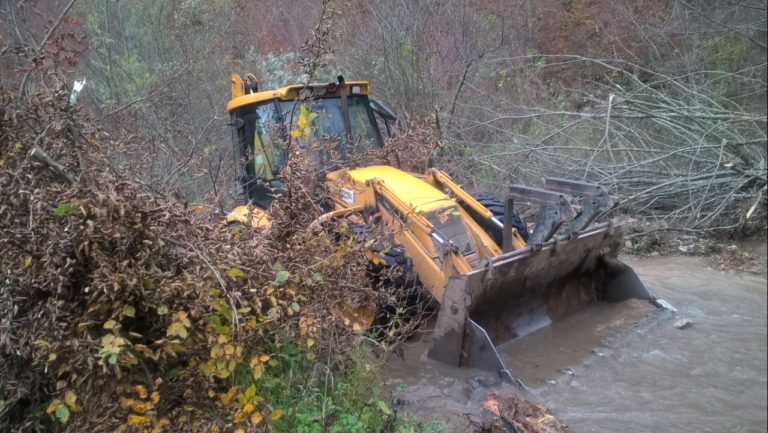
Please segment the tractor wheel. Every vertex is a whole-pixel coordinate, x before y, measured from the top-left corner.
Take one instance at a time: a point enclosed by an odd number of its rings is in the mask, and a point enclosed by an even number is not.
[[[473,194],[472,196],[481,204],[493,213],[493,214],[500,222],[505,223],[504,218],[504,203],[495,197],[485,194]],[[529,232],[527,227],[521,216],[513,209],[512,219],[511,223],[523,240],[527,242],[529,238]],[[502,229],[491,223],[485,227],[492,236],[497,245],[502,246]]]
[[[420,322],[419,318],[432,307],[433,299],[421,284],[416,273],[413,269],[411,260],[407,258],[403,246],[393,246],[378,254],[386,264],[371,265],[369,273],[374,288],[382,294],[385,301],[380,304],[370,329],[374,337],[378,339],[396,338],[410,333],[410,329],[415,327]]]

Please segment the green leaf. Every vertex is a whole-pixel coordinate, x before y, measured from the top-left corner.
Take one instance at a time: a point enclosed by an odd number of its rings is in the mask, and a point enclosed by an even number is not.
[[[300,307],[298,303],[294,302],[291,304],[291,308],[296,312],[298,312],[300,311]]]
[[[275,286],[280,286],[284,284],[291,276],[290,272],[280,270],[282,271],[277,272],[274,282]]]
[[[312,277],[313,281],[315,282],[322,283],[324,280],[323,275],[319,272],[315,272]]]
[[[135,311],[136,313],[135,307],[134,307],[130,305],[124,305],[122,312],[123,315],[127,317],[131,317],[131,318],[135,317]]]
[[[74,209],[73,205],[67,204],[62,204],[60,205],[54,209],[54,215],[58,217],[68,216],[69,215],[73,213]]]
[[[168,313],[168,308],[164,306],[161,306],[157,308],[157,311],[158,315],[167,315]]]
[[[392,411],[389,407],[385,402],[381,400],[377,400],[376,402],[379,409],[386,415],[392,415]]]
[[[61,423],[65,424],[69,421],[70,412],[68,408],[65,404],[60,404],[56,407],[55,411],[55,415],[56,417]]]

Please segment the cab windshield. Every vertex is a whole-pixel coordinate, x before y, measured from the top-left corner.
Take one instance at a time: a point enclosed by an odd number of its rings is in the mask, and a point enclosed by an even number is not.
[[[375,119],[369,105],[369,100],[367,96],[349,96],[348,100],[350,123],[352,135],[350,144],[346,143],[341,98],[336,97],[302,101],[281,101],[280,106],[286,123],[290,123],[292,128],[296,126],[300,113],[300,108],[303,104],[311,113],[318,114],[311,126],[310,141],[317,140],[325,141],[329,140],[338,143],[337,151],[343,159],[351,152],[362,154],[369,150],[381,147],[381,139],[377,129],[374,129]]]
[[[340,98],[333,97],[302,101],[281,101],[273,100],[240,108],[232,113],[234,129],[235,157],[242,164],[238,184],[241,189],[238,193],[239,200],[248,200],[265,209],[273,199],[273,191],[280,188],[279,172],[286,159],[284,144],[293,140],[298,141],[298,146],[304,146],[311,160],[317,163],[318,173],[337,169],[333,153],[341,160],[351,160],[354,155],[361,155],[365,158],[369,150],[382,147],[383,143],[367,96],[348,96],[349,113],[352,136],[349,145],[346,139]],[[297,128],[302,107],[316,115],[311,122],[309,140],[305,142],[304,137],[293,137],[288,133]],[[330,144],[330,150],[326,147],[316,148],[308,145],[317,142]],[[354,159],[361,163],[359,156]]]

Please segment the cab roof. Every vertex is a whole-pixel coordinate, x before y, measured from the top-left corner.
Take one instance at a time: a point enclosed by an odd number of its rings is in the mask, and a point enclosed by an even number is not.
[[[231,112],[236,109],[256,103],[273,100],[290,101],[297,99],[303,92],[309,92],[308,96],[315,97],[340,97],[339,84],[334,82],[322,84],[322,83],[311,84],[306,86],[302,84],[289,85],[278,89],[247,93],[246,88],[242,79],[239,74],[232,74],[231,83],[231,98],[227,105],[227,111]],[[345,84],[348,95],[368,95],[368,81],[347,81]]]

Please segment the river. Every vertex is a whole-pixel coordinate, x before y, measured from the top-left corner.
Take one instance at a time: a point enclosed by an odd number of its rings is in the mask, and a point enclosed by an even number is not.
[[[556,416],[569,425],[574,433],[697,432],[729,433],[768,432],[768,381],[766,275],[723,272],[710,268],[703,257],[674,256],[625,260],[639,275],[650,289],[679,309],[676,313],[658,311],[639,300],[616,305],[596,305],[538,332],[503,346],[500,351],[512,373],[529,387],[534,398],[548,406]],[[397,399],[400,416],[439,417],[448,423],[447,432],[468,432],[467,419],[484,415],[478,404],[486,394],[505,388],[495,378],[481,372],[447,367],[424,358],[430,334],[426,332],[405,345],[403,358],[392,358],[386,366],[388,382]],[[684,330],[674,326],[681,319],[691,320],[694,324]]]

